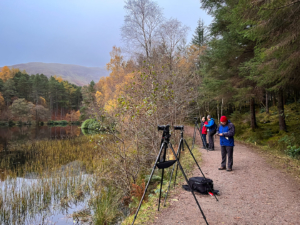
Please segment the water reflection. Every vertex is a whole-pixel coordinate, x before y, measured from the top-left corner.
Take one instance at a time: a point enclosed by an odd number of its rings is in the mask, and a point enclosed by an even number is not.
[[[77,137],[82,135],[81,128],[77,125],[70,126],[59,126],[61,127],[55,126],[28,126],[0,127],[0,151],[9,151],[9,144],[20,143],[25,143],[29,141],[35,140],[50,139],[64,139],[72,137]]]

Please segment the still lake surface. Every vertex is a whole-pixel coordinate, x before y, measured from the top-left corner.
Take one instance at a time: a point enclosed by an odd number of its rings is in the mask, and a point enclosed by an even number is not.
[[[8,150],[10,144],[22,143],[35,140],[54,139],[63,139],[73,137],[77,137],[83,134],[79,125],[73,125],[71,126],[60,126],[62,127],[56,126],[28,126],[0,127],[0,150]]]
[[[11,152],[10,150],[16,145],[22,146],[22,144],[29,144],[39,140],[53,140],[53,144],[55,140],[74,138],[84,135],[78,124],[73,126],[65,126],[61,127],[57,126],[28,126],[0,127],[0,163],[6,158],[8,158],[16,164],[22,163],[22,149],[17,152]],[[70,215],[75,212],[83,209],[87,206],[88,197],[76,202],[70,202],[67,207],[61,208],[57,208],[53,201],[49,204],[47,213],[38,214],[35,216],[28,218],[23,218],[23,220],[12,224],[53,224],[59,225],[66,224],[82,224],[74,219]],[[2,197],[2,202],[7,201],[8,197],[11,193],[10,189],[13,189],[14,195],[22,191],[24,185],[27,188],[34,187],[40,180],[34,173],[18,176],[14,178],[10,178],[6,176],[4,170],[10,170],[3,165],[0,165],[0,199]],[[82,171],[71,178],[81,183],[88,176]],[[10,222],[5,221],[10,212],[1,211],[0,214],[0,224],[11,224]],[[64,179],[69,179],[69,177],[65,175]],[[53,183],[50,178],[48,181]],[[1,205],[1,199],[0,200],[0,207]]]

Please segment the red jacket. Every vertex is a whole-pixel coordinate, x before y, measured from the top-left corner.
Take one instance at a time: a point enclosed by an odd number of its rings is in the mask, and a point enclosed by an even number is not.
[[[202,134],[207,134],[207,129],[204,125],[202,128]],[[207,125],[209,123],[206,121],[203,123]]]

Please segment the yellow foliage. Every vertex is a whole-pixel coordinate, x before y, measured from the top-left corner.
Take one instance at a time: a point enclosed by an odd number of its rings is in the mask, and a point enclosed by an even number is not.
[[[11,78],[13,78],[14,77],[16,73],[20,72],[21,71],[17,68],[11,68],[10,70]],[[25,71],[25,73],[26,73],[26,72]]]
[[[69,82],[65,81],[63,81],[63,85],[66,90],[71,94],[76,91],[76,87],[75,89]],[[58,80],[59,78],[56,79],[60,82],[62,82]],[[62,78],[60,76],[61,80]]]
[[[96,101],[99,107],[100,106],[102,105],[104,100],[103,99],[103,94],[99,91],[97,91],[95,95]]]
[[[113,111],[117,105],[117,99],[110,99],[112,100],[108,100],[108,103],[107,101],[104,107],[104,109],[105,111],[111,113],[109,112],[113,112]]]
[[[4,82],[11,78],[13,78],[13,75],[8,67],[9,66],[5,66],[1,69],[0,76],[0,77]]]
[[[60,83],[64,80],[63,79],[60,75],[58,78],[56,75],[52,76]]]
[[[38,102],[40,102],[38,103],[44,106],[45,108],[47,105],[47,104],[46,100],[42,97],[40,95],[39,100]]]
[[[78,111],[73,110],[69,113],[67,113],[65,118],[67,119],[65,120],[72,121],[78,121],[80,117],[80,113],[79,109]]]
[[[109,64],[108,62],[106,66],[107,70],[111,71],[110,76],[104,78],[102,77],[96,85],[98,91],[96,94],[96,99],[99,106],[105,105],[105,111],[111,111],[113,107],[115,107],[117,103],[117,99],[122,92],[124,86],[129,80],[132,76],[132,74],[128,74],[127,70],[133,70],[133,62],[129,60],[126,64],[121,53],[121,49],[114,46],[112,51],[110,53],[111,58]]]

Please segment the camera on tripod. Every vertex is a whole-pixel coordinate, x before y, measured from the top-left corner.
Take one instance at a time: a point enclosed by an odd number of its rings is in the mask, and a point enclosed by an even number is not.
[[[198,120],[198,118],[196,117],[194,117],[194,120]]]
[[[169,131],[169,129],[170,125],[158,125],[158,130]]]
[[[183,131],[184,130],[184,126],[174,126],[174,130],[179,130]]]

